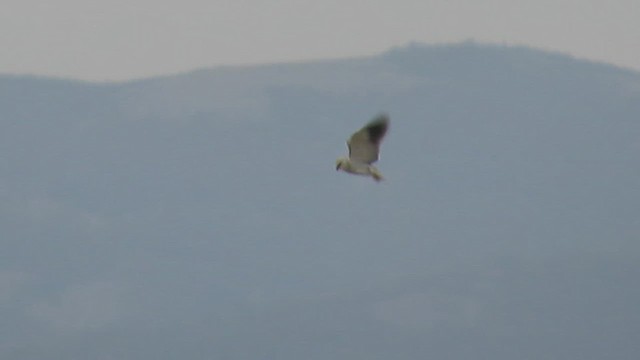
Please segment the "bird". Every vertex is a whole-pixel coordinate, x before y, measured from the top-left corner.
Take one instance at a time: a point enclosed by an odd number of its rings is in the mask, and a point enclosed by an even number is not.
[[[349,173],[359,175],[370,176],[377,182],[384,179],[382,175],[378,169],[372,165],[379,159],[379,153],[380,145],[389,127],[389,116],[384,113],[377,116],[361,129],[351,135],[347,142],[349,153],[349,157],[341,157],[336,160],[336,171],[340,170]]]

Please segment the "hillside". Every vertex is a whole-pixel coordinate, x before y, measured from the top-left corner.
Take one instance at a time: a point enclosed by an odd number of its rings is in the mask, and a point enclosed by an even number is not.
[[[31,77],[0,76],[0,346],[1,359],[386,359],[635,359],[640,348],[639,279],[640,236],[640,73],[532,49],[464,43],[444,46],[411,45],[369,58],[208,69],[175,76],[112,84],[99,84]],[[334,159],[346,153],[345,139],[381,110],[391,114],[391,129],[378,166],[387,179],[383,183],[335,172]]]

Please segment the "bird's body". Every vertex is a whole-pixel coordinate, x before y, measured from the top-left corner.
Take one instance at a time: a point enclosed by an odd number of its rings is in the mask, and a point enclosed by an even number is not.
[[[383,179],[382,174],[372,164],[378,160],[380,144],[388,129],[389,119],[386,114],[382,114],[374,119],[364,127],[352,135],[347,142],[349,150],[349,157],[339,158],[336,163],[336,170],[341,170],[353,174],[371,176],[374,180],[379,181]]]
[[[338,159],[337,164],[338,169],[349,173],[358,175],[371,176],[377,181],[383,180],[382,174],[378,170],[377,168],[369,164],[351,160],[351,159],[345,157]]]

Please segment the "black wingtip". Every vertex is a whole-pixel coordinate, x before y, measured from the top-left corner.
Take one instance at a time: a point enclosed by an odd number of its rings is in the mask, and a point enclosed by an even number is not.
[[[389,125],[389,117],[387,113],[382,113],[374,118],[366,127],[370,140],[374,143],[379,143],[386,133],[388,129]]]

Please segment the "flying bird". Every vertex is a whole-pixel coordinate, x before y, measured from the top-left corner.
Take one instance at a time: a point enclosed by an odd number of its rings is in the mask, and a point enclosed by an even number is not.
[[[388,129],[389,125],[389,117],[385,114],[380,114],[360,130],[356,132],[348,139],[347,144],[349,151],[349,157],[343,157],[336,160],[336,170],[341,170],[353,174],[370,176],[375,180],[380,182],[384,178],[377,168],[371,165],[379,159],[379,152],[380,144]]]

